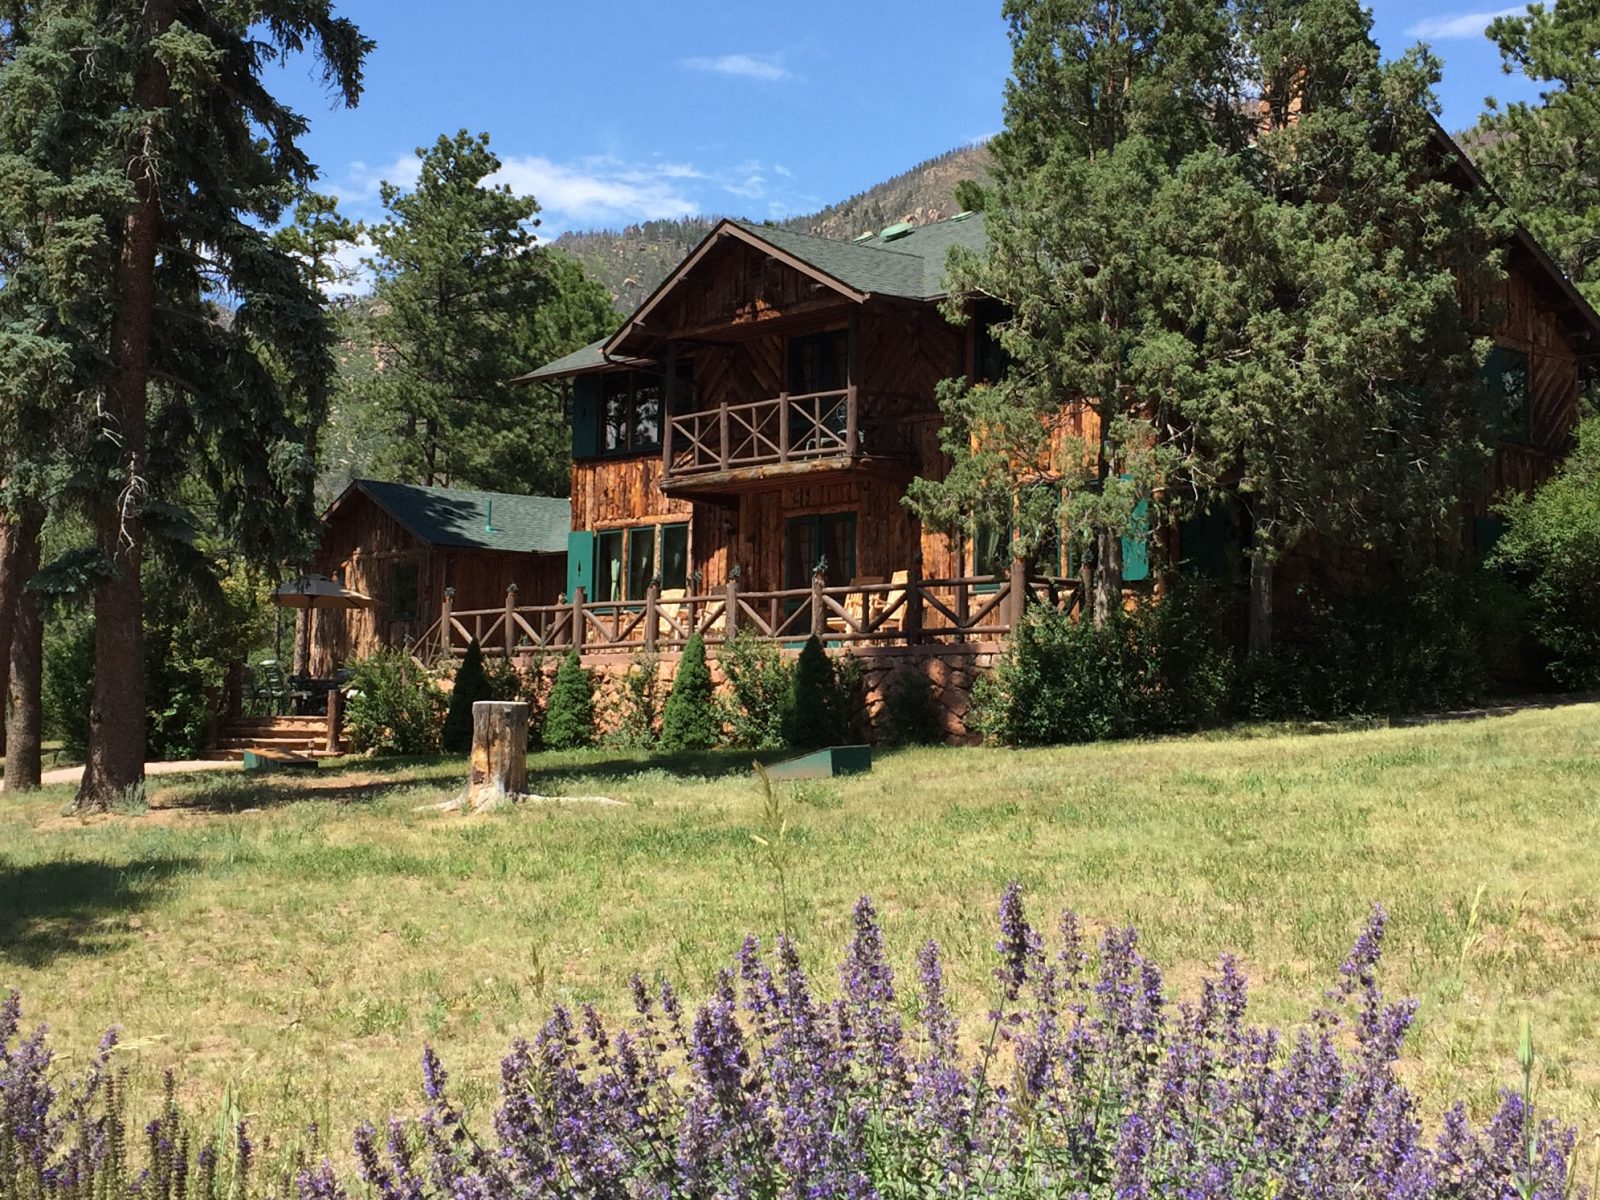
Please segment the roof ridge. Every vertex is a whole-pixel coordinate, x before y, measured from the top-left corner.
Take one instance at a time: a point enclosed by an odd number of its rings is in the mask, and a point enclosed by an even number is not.
[[[872,250],[879,253],[893,255],[909,260],[924,261],[925,256],[900,250],[893,250],[881,245],[873,245],[867,242],[844,238],[835,238],[785,229],[777,226],[759,225],[739,218],[730,218],[730,221],[758,237],[763,237],[768,232],[776,232],[784,236],[807,239],[833,246],[852,247]]]
[[[570,503],[570,498],[551,496],[542,494],[510,492],[476,488],[465,488],[442,485],[419,484],[395,480],[384,480],[367,477],[359,477],[351,480],[352,484],[435,492],[447,492],[462,495],[491,496],[502,496],[518,499],[547,500],[564,503]]]

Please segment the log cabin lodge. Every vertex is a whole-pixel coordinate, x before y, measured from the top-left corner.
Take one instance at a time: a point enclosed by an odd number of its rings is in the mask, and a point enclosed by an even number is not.
[[[900,224],[846,242],[729,220],[721,221],[612,336],[528,373],[518,382],[559,386],[571,419],[572,477],[564,579],[520,584],[520,600],[468,591],[464,576],[433,571],[423,592],[439,609],[389,626],[429,653],[462,653],[470,637],[508,655],[577,647],[587,655],[679,648],[696,631],[714,645],[740,628],[793,645],[812,634],[858,653],[960,653],[978,670],[1032,603],[1073,606],[1077,588],[1059,545],[1027,563],[1009,559],[1010,530],[978,527],[958,536],[923,526],[903,502],[909,481],[947,472],[935,388],[945,377],[994,378],[1001,361],[981,311],[962,326],[944,318],[945,262],[953,245],[981,252],[986,244],[982,214],[963,214],[928,225]],[[1541,483],[1566,451],[1578,418],[1580,387],[1600,363],[1600,319],[1524,230],[1511,241],[1500,295],[1472,298],[1499,315],[1488,375],[1507,419],[1481,494],[1464,498],[1475,520],[1467,536],[1493,538],[1492,497]],[[1133,595],[1157,588],[1146,541],[1156,541],[1175,570],[1227,575],[1241,568],[1244,542],[1238,519],[1222,512],[1124,539],[1124,582]],[[1464,187],[1487,187],[1463,152],[1440,131],[1443,168]],[[1317,564],[1295,561],[1278,572],[1279,590],[1294,589]]]

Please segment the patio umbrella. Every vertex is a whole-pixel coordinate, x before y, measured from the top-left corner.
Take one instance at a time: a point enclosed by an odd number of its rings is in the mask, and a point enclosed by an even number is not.
[[[281,584],[273,593],[273,601],[278,607],[307,610],[303,646],[300,658],[303,665],[300,675],[308,675],[312,633],[313,610],[371,608],[376,603],[372,598],[320,575],[305,575]]]

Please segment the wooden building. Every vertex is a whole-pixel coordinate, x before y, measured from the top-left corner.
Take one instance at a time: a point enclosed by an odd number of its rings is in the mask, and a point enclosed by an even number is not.
[[[958,537],[924,527],[903,503],[909,480],[947,472],[935,389],[940,379],[984,376],[995,367],[983,319],[956,326],[941,315],[948,251],[957,244],[981,252],[986,244],[982,215],[965,214],[927,226],[898,225],[851,241],[824,239],[730,220],[720,222],[613,336],[527,374],[525,382],[559,382],[567,389],[572,423],[572,529],[568,541],[566,593],[611,609],[610,625],[554,614],[533,639],[621,646],[644,630],[680,642],[682,622],[627,618],[627,611],[685,597],[700,613],[727,588],[759,600],[723,605],[732,619],[784,637],[808,632],[784,618],[810,603],[809,631],[827,631],[843,642],[906,641],[906,620],[922,635],[937,629],[967,641],[1008,630],[1030,588],[1070,587],[1064,564],[1005,562],[1007,536],[977,527]],[[1545,477],[1569,446],[1583,377],[1592,374],[1600,347],[1600,319],[1525,232],[1510,247],[1504,295],[1475,298],[1502,314],[1489,371],[1506,415],[1503,438],[1482,495],[1462,498],[1486,526],[1489,498],[1508,488],[1529,489]],[[1161,533],[1175,562],[1218,553],[1218,530],[1196,523]],[[1125,581],[1136,589],[1153,583],[1144,538],[1124,539]],[[1460,149],[1440,132],[1445,165],[1467,187],[1484,187]],[[877,624],[862,614],[899,608],[899,620]],[[986,598],[1008,589],[1008,608],[991,613]],[[903,602],[907,583],[918,598],[911,614]]]
[[[555,604],[563,588],[571,517],[567,499],[355,480],[326,511],[315,571],[376,600],[371,609],[318,611],[314,618],[310,671],[321,678],[379,648],[414,645],[435,622],[447,593],[464,609],[503,607],[509,598],[521,605]]]

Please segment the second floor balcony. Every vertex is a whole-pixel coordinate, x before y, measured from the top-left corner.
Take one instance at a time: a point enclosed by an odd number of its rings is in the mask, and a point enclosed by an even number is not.
[[[903,473],[911,469],[911,446],[903,426],[874,418],[872,399],[852,387],[760,399],[669,415],[663,431],[664,490],[681,494],[747,491],[776,479],[824,471],[858,471]]]

